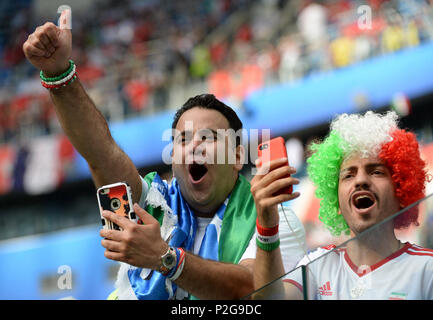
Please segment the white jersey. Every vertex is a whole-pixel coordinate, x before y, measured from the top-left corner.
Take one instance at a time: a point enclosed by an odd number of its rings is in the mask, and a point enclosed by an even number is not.
[[[340,299],[345,300],[351,299],[388,300],[433,300],[433,250],[424,248],[410,243],[405,243],[404,247],[381,261],[369,267],[365,266],[357,267],[351,260],[344,248],[331,251],[335,246],[319,248],[307,256],[311,260],[318,259],[310,264],[306,256],[297,265],[307,265],[307,293],[309,299],[330,300]],[[303,292],[302,270],[299,268],[285,276],[284,281],[293,284]]]

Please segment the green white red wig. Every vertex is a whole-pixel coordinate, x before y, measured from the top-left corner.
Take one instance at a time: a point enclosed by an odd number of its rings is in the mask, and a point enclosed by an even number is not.
[[[371,156],[380,158],[390,171],[394,185],[396,195],[403,208],[425,197],[425,183],[427,179],[426,163],[420,157],[419,147],[415,134],[398,128],[397,121],[398,115],[392,111],[383,115],[369,111],[363,115],[355,114],[343,114],[334,119],[331,125],[329,134],[321,143],[314,143],[310,146],[312,153],[311,157],[307,160],[308,166],[307,170],[310,178],[316,187],[316,195],[320,200],[319,220],[323,222],[333,235],[338,236],[342,232],[349,234],[350,230],[343,216],[339,211],[338,190],[340,167],[344,160],[354,155],[366,158]],[[418,205],[414,207],[394,219],[394,229],[405,228],[412,224],[418,225]]]

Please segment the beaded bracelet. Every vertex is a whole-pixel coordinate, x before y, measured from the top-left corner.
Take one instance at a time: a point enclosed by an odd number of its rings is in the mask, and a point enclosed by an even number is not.
[[[73,77],[76,72],[76,67],[74,64],[72,68],[70,71],[66,76],[59,80],[53,81],[51,81],[41,80],[45,83],[51,85],[56,85],[60,84],[64,82],[66,82]]]
[[[47,77],[44,75],[42,69],[40,72],[40,79],[46,82],[51,82],[60,80],[67,76],[71,71],[73,68],[75,64],[73,61],[74,60],[69,60],[69,66],[67,70],[63,73],[55,77]]]
[[[42,86],[43,86],[48,89],[57,89],[61,87],[63,87],[69,84],[75,80],[77,78],[76,67],[75,63],[71,60],[69,60],[69,69],[60,75],[55,77],[47,77],[42,73],[44,72],[40,71],[40,75]]]
[[[77,78],[77,74],[75,72],[70,79],[65,82],[61,82],[60,84],[51,84],[43,82],[42,81],[42,86],[48,89],[59,89],[60,87],[64,87],[71,83]]]

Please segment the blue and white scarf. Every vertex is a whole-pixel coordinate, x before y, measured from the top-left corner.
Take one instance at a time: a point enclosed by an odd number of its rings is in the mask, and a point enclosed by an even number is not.
[[[146,197],[146,205],[150,205],[154,208],[160,207],[163,211],[164,215],[161,227],[161,235],[163,239],[167,241],[170,246],[176,247],[180,247],[192,252],[195,239],[197,227],[197,223],[194,214],[187,203],[182,196],[176,179],[173,179],[170,186],[156,174],[152,182]],[[148,269],[137,268],[122,262],[116,283],[117,290],[116,292],[118,299],[158,300],[177,299],[187,299],[189,294],[158,272]],[[203,258],[218,261],[218,246],[220,233],[225,210],[229,199],[226,199],[216,213],[206,229],[200,248],[199,255]]]

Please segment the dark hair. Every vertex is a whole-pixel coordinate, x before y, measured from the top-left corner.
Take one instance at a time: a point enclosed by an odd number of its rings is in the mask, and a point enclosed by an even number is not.
[[[202,94],[194,97],[189,98],[180,109],[178,109],[174,117],[172,125],[172,129],[175,129],[179,120],[183,113],[195,107],[207,109],[215,110],[219,112],[227,119],[229,123],[229,127],[236,132],[244,127],[241,121],[234,110],[222,102],[217,99],[213,94]],[[239,145],[240,141],[236,141],[236,145]]]

